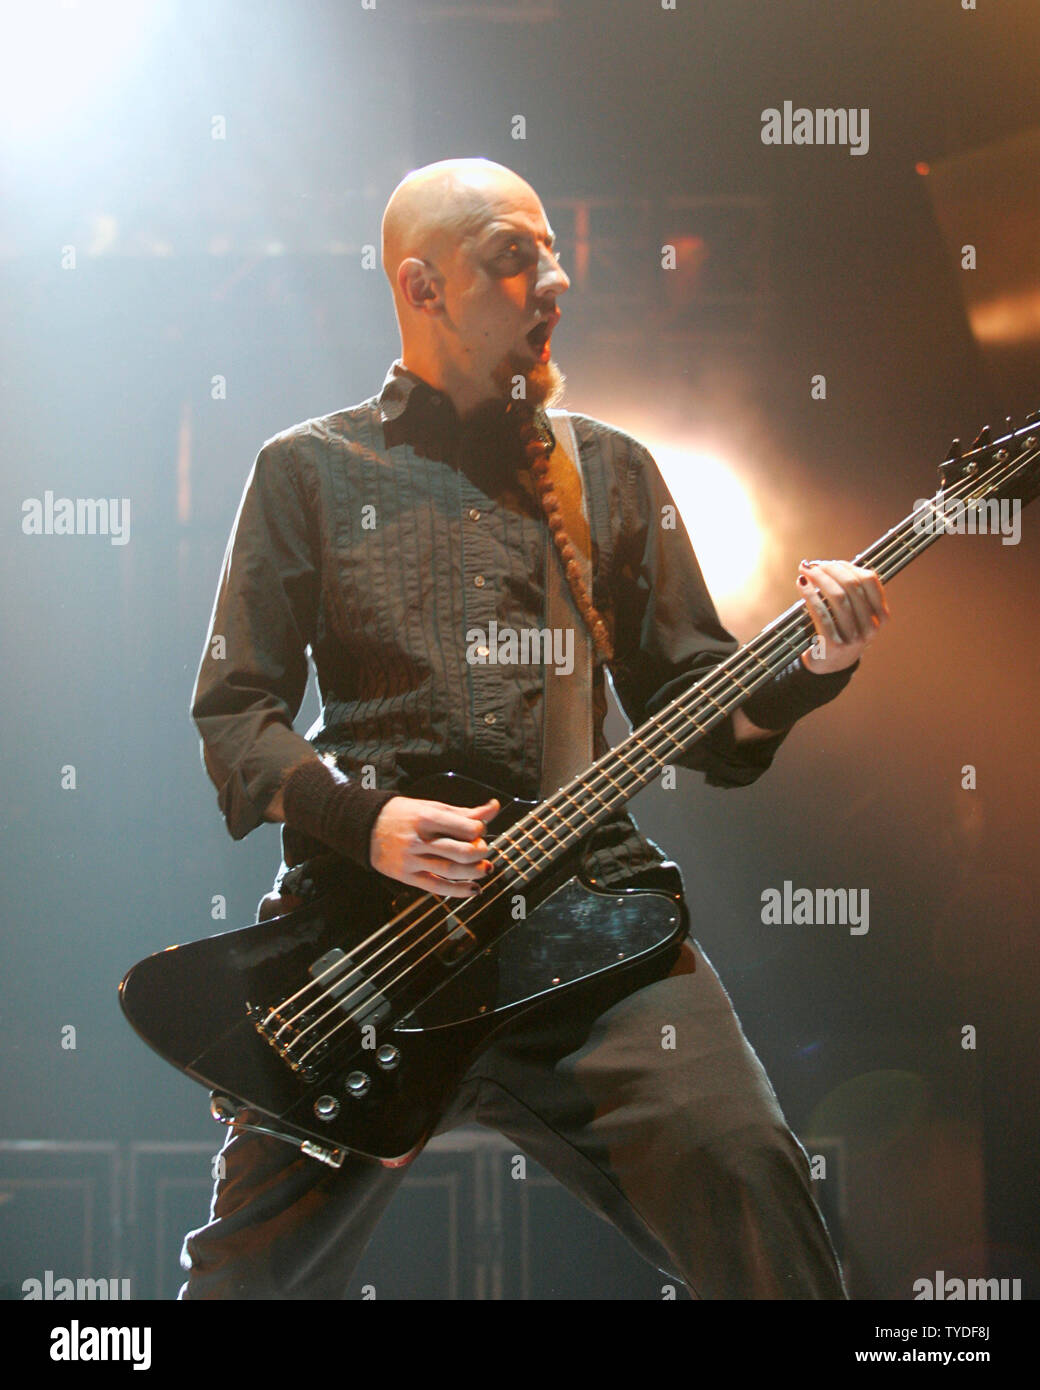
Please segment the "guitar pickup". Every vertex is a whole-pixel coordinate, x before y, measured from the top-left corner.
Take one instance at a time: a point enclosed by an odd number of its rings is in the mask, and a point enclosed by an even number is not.
[[[445,923],[446,935],[444,940],[436,949],[436,953],[441,962],[446,965],[453,965],[471,952],[477,945],[476,937],[456,916],[450,915]]]
[[[360,1027],[378,1023],[390,1013],[391,1003],[369,982],[354,961],[342,949],[334,948],[310,965],[309,970],[312,979],[339,1003],[342,1010]]]

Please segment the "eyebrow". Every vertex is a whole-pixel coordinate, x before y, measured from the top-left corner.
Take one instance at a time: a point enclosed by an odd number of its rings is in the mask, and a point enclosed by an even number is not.
[[[552,249],[556,245],[556,235],[549,229],[542,238],[526,230],[516,228],[504,227],[498,229],[490,234],[490,241],[496,241],[501,239],[532,240],[542,242]]]

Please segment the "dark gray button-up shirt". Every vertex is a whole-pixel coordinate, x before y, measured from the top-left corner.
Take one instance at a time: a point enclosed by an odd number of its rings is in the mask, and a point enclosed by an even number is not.
[[[472,633],[543,628],[546,525],[510,418],[494,405],[460,422],[451,401],[395,362],[377,398],[291,427],[264,443],[249,475],[227,549],[191,710],[202,739],[202,754],[230,834],[237,840],[259,825],[288,768],[314,752],[333,755],[342,772],[382,789],[405,790],[412,778],[456,769],[512,795],[537,798],[540,778],[543,666],[480,660]],[[680,519],[672,526],[671,499],[649,452],[634,439],[601,421],[572,415],[586,484],[594,567],[594,601],[611,629],[615,655],[610,671],[616,694],[633,726],[734,650],[738,643],[721,625]],[[737,745],[728,718],[679,760],[718,786],[748,785],[767,769],[784,735]],[[589,875],[608,884],[664,857],[625,814],[596,832],[585,856]],[[323,712],[305,739],[292,728],[308,679],[308,651],[316,669]],[[595,756],[606,751],[604,666],[597,658],[593,686]],[[324,847],[283,826],[283,851],[290,866]]]

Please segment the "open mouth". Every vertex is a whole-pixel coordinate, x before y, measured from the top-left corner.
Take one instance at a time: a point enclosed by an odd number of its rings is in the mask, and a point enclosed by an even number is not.
[[[536,358],[543,361],[548,360],[550,348],[550,342],[552,327],[547,320],[539,324],[526,335],[526,340]]]

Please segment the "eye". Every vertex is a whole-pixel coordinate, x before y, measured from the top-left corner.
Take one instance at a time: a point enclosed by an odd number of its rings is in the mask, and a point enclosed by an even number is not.
[[[528,242],[514,239],[502,248],[495,256],[495,261],[519,261],[526,265],[537,261],[538,255],[534,247]],[[562,262],[559,248],[554,245],[547,248],[550,254],[558,265]]]

